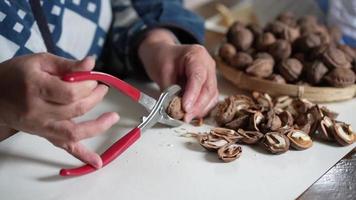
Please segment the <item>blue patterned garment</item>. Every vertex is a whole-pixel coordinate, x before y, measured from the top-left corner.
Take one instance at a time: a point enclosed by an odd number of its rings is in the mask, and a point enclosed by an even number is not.
[[[343,34],[342,43],[345,43],[355,48],[356,48],[356,0],[316,0],[322,10],[325,14],[328,24],[332,25],[336,25],[342,30]]]
[[[184,9],[182,0],[80,0],[43,0],[41,4],[46,17],[55,47],[56,54],[67,58],[77,59],[81,59],[88,55],[97,57],[101,55],[104,44],[109,45],[117,57],[126,64],[127,58],[134,56],[137,44],[144,35],[144,32],[154,27],[165,27],[172,31],[182,43],[202,43],[204,36],[204,28],[202,19],[188,10]],[[15,56],[48,51],[47,50],[38,26],[35,20],[28,0],[0,0],[0,63]]]

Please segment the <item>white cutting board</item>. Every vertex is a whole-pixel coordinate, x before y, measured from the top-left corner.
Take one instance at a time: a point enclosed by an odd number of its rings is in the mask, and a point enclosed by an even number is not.
[[[196,200],[233,199],[293,199],[297,197],[339,160],[351,150],[355,145],[344,147],[316,142],[312,148],[304,151],[290,151],[281,155],[273,155],[267,154],[263,151],[253,149],[248,146],[243,146],[243,155],[237,160],[230,163],[223,163],[219,161],[214,153],[208,153],[191,138],[180,137],[179,135],[187,131],[199,131],[206,130],[207,126],[199,127],[193,127],[188,125],[173,129],[157,126],[145,132],[140,140],[109,165],[99,171],[85,176],[73,178],[63,178],[57,175],[60,168],[78,166],[80,162],[68,155],[62,150],[55,148],[47,141],[39,137],[23,133],[15,135],[0,144],[0,199],[8,200],[25,199],[47,200],[52,199],[100,199],[141,200],[145,199],[164,200],[187,200],[192,199]],[[133,103],[127,98],[115,91],[111,91],[105,100],[91,112],[82,119],[92,118],[105,111],[115,111],[120,112],[121,120],[119,124],[103,135],[84,142],[96,151],[101,152],[128,130],[137,124],[139,118],[144,112],[143,108]],[[340,119],[349,122],[356,128],[356,121],[353,115],[356,109],[356,100],[341,103],[329,104],[330,109],[340,112]],[[220,80],[221,95],[228,95],[237,93],[235,88],[224,80]],[[145,88],[151,96],[159,93],[152,84],[141,84],[139,88]]]

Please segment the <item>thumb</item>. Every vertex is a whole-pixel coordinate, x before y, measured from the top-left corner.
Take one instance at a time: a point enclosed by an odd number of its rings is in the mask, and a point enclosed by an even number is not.
[[[95,59],[92,57],[88,56],[81,60],[76,62],[76,66],[75,64],[70,70],[71,71],[91,71],[95,66]]]
[[[59,57],[55,55],[50,54],[46,54],[46,58],[44,63],[42,63],[42,66],[45,66],[45,70],[49,73],[53,75],[57,75],[61,76],[67,73],[77,71],[89,71],[93,69],[95,65],[95,60],[91,57],[87,57],[81,60],[75,61],[77,60],[72,60],[61,57]]]

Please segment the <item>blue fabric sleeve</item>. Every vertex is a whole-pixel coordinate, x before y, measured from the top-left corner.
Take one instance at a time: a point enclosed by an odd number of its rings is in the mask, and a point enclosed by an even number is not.
[[[137,55],[137,49],[140,43],[144,38],[146,32],[153,28],[162,27],[167,29],[174,33],[180,43],[187,44],[200,43],[204,43],[204,23],[203,19],[194,13],[184,8],[182,0],[131,0],[129,4],[119,3],[123,1],[117,1],[113,1],[113,10],[114,20],[112,28],[112,38],[114,49],[120,59],[128,69],[130,71],[143,72],[140,61]],[[127,21],[127,23],[121,23],[120,20]],[[126,16],[122,16],[122,13],[126,13]]]

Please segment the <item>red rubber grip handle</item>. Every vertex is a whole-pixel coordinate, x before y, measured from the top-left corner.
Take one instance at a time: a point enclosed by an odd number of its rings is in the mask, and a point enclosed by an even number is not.
[[[82,71],[78,72],[75,72],[67,74],[62,77],[62,80],[69,82],[75,82],[89,80],[96,80],[104,83],[108,85],[112,86],[130,97],[135,101],[139,101],[141,94],[141,92],[137,89],[129,84],[125,82],[120,79],[108,74],[100,72],[90,71]]]
[[[121,154],[130,146],[141,137],[141,132],[140,128],[134,128],[134,129],[124,136],[117,141],[104,152],[101,156],[101,158],[103,162],[103,167],[107,165]],[[96,171],[97,169],[88,164],[81,167],[69,169],[61,169],[59,174],[62,176],[78,176],[90,173]]]

